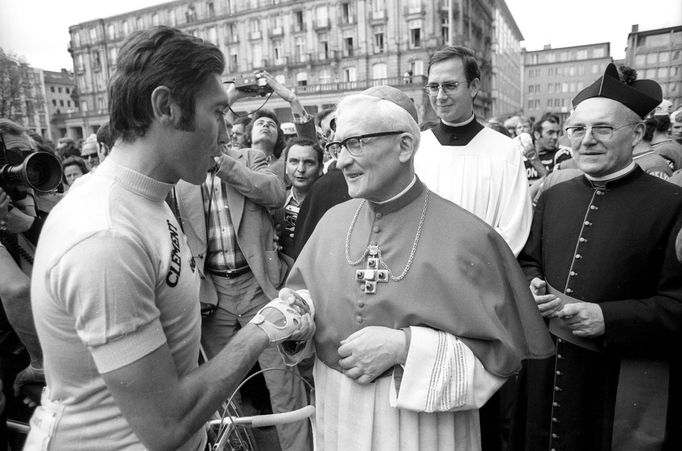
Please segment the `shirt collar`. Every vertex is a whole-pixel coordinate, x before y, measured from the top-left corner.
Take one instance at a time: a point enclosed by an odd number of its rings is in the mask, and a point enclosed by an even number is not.
[[[586,178],[590,181],[595,182],[606,182],[614,180],[622,177],[628,174],[634,170],[636,166],[636,164],[633,160],[629,165],[622,169],[613,173],[604,176],[598,177],[591,176],[585,173]]]

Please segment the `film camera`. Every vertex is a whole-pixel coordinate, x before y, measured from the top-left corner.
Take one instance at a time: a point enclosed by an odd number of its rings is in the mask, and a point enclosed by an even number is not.
[[[14,200],[20,200],[26,197],[29,188],[39,192],[47,192],[57,188],[61,181],[62,173],[62,167],[58,158],[50,153],[42,151],[26,151],[14,149],[7,149],[3,136],[0,133],[0,187]]]
[[[266,95],[273,92],[273,89],[267,84],[267,80],[258,73],[256,73],[253,79],[249,78],[244,78],[240,81],[235,81],[235,89],[251,94],[256,94],[262,96]]]

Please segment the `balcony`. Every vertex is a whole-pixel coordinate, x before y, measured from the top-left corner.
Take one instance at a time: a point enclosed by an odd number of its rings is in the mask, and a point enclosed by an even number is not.
[[[370,17],[371,21],[376,22],[382,22],[387,20],[387,14],[386,10],[378,10],[380,11],[373,10]]]
[[[249,40],[260,40],[262,37],[262,35],[260,31],[252,31],[250,32],[249,33]]]
[[[314,22],[314,29],[317,31],[323,31],[329,29],[330,29],[331,26],[329,18],[324,18],[326,19],[316,19]]]
[[[425,9],[423,3],[418,4],[420,5],[406,5],[404,8],[404,15],[407,16],[411,16],[422,15],[422,17],[425,13]]]
[[[269,35],[270,37],[274,37],[283,36],[284,32],[282,25],[277,27],[273,27],[273,28],[269,30]]]
[[[226,45],[235,44],[239,43],[239,39],[238,35],[234,35],[230,36],[228,35],[225,39],[224,41]]]
[[[420,89],[427,81],[427,77],[423,75],[416,75],[408,79],[402,76],[389,78],[339,82],[334,82],[319,84],[309,84],[305,86],[296,86],[296,94],[314,94],[343,92],[353,90],[363,90],[373,86],[388,85],[395,87],[407,88],[412,87]]]
[[[289,57],[281,57],[279,58],[275,58],[274,61],[274,66],[287,66],[289,63]]]

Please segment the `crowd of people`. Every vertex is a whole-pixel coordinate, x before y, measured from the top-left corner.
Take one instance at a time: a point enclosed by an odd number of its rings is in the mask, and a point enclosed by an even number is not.
[[[381,85],[340,97],[336,107],[310,115],[294,92],[265,71],[258,74],[291,108],[293,123],[284,123],[267,108],[240,116],[231,107],[250,94],[220,80],[226,64],[218,47],[167,26],[134,33],[120,50],[114,74],[108,84],[110,122],[78,144],[64,137],[55,146],[7,119],[0,119],[4,153],[50,152],[62,161],[59,194],[16,188],[17,183],[0,174],[0,370],[4,396],[0,396],[0,437],[7,437],[6,416],[26,399],[28,386],[45,386],[33,412],[24,449],[209,449],[206,423],[254,368],[263,368],[263,385],[233,398],[237,407],[265,402],[262,411],[283,412],[315,404],[314,428],[305,421],[276,426],[275,448],[287,451],[324,450],[682,450],[682,374],[678,350],[682,332],[682,111],[672,112],[655,80],[637,80],[633,70],[610,64],[603,75],[574,98],[571,116],[480,118],[473,113],[481,76],[475,52],[463,46],[446,47],[431,55],[424,89],[439,121],[423,122],[412,99],[396,88]]]

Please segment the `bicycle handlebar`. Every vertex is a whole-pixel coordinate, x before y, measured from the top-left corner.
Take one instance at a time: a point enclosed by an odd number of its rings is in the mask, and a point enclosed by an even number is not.
[[[241,417],[225,417],[221,419],[209,421],[211,425],[229,424],[242,425],[248,425],[257,428],[290,423],[302,420],[312,416],[315,412],[315,407],[310,404],[299,409],[288,412]]]

